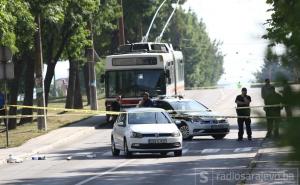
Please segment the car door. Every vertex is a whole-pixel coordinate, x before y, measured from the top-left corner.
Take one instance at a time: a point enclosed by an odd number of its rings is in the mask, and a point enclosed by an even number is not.
[[[127,114],[124,113],[120,115],[114,126],[114,137],[116,144],[116,148],[121,149],[123,149],[123,140],[125,133],[127,118]]]

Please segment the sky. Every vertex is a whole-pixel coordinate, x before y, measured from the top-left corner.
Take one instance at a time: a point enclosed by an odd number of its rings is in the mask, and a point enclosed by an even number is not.
[[[260,69],[263,63],[263,59],[267,41],[260,38],[265,32],[265,28],[264,24],[270,16],[267,10],[271,7],[265,3],[265,0],[188,0],[184,7],[187,9],[191,8],[197,15],[199,19],[202,19],[206,26],[207,31],[211,39],[215,39],[223,43],[220,47],[220,49],[225,56],[224,59],[224,73],[219,82],[219,84],[228,84],[226,83],[234,84],[238,82],[246,83],[255,80],[253,73],[254,73]],[[56,79],[68,77],[69,63],[67,62],[59,62],[55,70],[56,75]]]
[[[265,28],[264,24],[271,14],[266,11],[271,7],[265,3],[265,0],[188,0],[184,7],[184,8],[193,10],[197,14],[198,18],[203,20],[206,25],[207,32],[212,40],[215,39],[224,43],[220,47],[220,49],[225,56],[224,59],[224,73],[219,82],[219,84],[235,83],[240,82],[245,83],[250,82],[255,80],[254,73],[260,69],[263,63],[264,52],[268,41],[261,38],[264,33],[265,35]]]

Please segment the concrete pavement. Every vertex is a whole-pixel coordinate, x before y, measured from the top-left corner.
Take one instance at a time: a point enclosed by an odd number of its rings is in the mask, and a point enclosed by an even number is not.
[[[50,132],[41,136],[34,138],[28,141],[24,144],[18,147],[5,149],[0,149],[0,165],[6,163],[7,159],[10,154],[14,157],[24,159],[30,158],[33,155],[38,153],[42,154],[50,150],[65,144],[67,144],[79,138],[84,135],[87,135],[93,131],[98,124],[104,123],[105,119],[103,116],[94,116],[92,117],[75,123],[68,126],[57,129]]]
[[[294,185],[299,184],[299,173],[300,161],[291,161],[289,156],[293,151],[291,147],[278,147],[275,141],[270,140],[266,140],[262,142],[262,147],[258,151],[258,152],[253,160],[250,164],[251,170],[249,173],[249,176],[252,177],[242,183],[249,185],[268,184],[273,185]]]

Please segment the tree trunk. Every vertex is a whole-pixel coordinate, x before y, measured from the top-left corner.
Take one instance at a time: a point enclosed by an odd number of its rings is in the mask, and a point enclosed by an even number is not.
[[[89,70],[88,65],[89,64],[85,63],[83,69],[83,73],[85,85],[86,94],[87,98],[87,105],[90,105],[90,95],[89,80],[90,82],[89,75]]]
[[[65,107],[68,108],[74,108],[74,102],[75,86],[76,74],[74,61],[71,59],[69,59],[69,78],[68,83],[67,96],[66,103]]]
[[[23,67],[23,63],[25,63],[21,60],[18,60],[15,64],[14,69],[15,77],[9,84],[9,93],[10,91],[9,98],[9,105],[17,105],[18,92],[19,90],[20,79]],[[16,128],[17,126],[17,119],[15,118],[10,118],[8,121],[8,129],[11,130]],[[9,115],[16,115],[17,113],[17,107],[10,107],[9,110]]]
[[[82,109],[83,107],[82,97],[80,83],[79,66],[79,62],[77,61],[75,61],[75,70],[76,76],[75,85],[74,102],[74,108],[77,109]]]
[[[25,82],[25,89],[23,105],[26,106],[33,106],[34,80],[34,61],[31,57],[27,57],[29,58],[26,58],[26,63]],[[32,115],[33,113],[33,109],[29,108],[23,108],[22,111],[22,115]],[[32,122],[33,118],[27,117],[29,118],[21,118],[19,124],[20,125],[27,123]]]

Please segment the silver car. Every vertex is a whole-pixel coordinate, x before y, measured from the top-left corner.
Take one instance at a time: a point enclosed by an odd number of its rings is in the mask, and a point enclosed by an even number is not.
[[[166,97],[155,100],[154,103],[155,107],[162,108],[169,111],[170,114],[173,119],[177,120],[176,123],[178,127],[182,134],[183,139],[187,140],[191,139],[195,136],[211,136],[216,139],[223,139],[230,131],[230,126],[226,118],[218,118],[215,113],[205,106],[197,101],[196,100],[179,98],[169,97]]]

